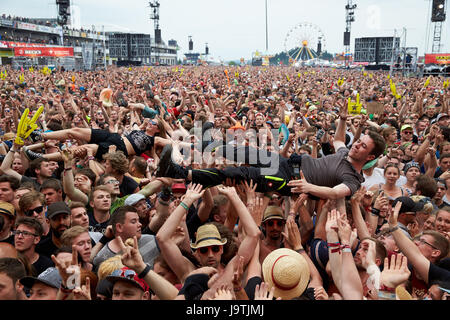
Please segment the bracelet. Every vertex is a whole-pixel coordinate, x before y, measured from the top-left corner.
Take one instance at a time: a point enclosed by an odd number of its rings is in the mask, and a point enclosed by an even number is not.
[[[184,209],[189,210],[189,208],[184,202],[180,202],[180,204]]]
[[[240,288],[234,288],[234,292],[238,292],[242,290],[242,287],[238,287]]]
[[[301,248],[293,251],[297,251],[295,252],[299,253],[305,252],[305,249],[303,248]]]
[[[380,215],[380,210],[375,208],[372,208],[371,211],[372,214],[378,216]]]
[[[15,153],[19,151],[13,150],[11,147],[11,149],[9,149],[9,151]]]
[[[150,265],[147,264],[143,271],[138,275],[138,278],[142,279],[148,274],[151,269]]]
[[[64,168],[64,171],[68,171],[72,170],[72,167],[68,167],[70,168]]]
[[[343,252],[353,253],[352,252],[350,248],[349,246],[348,248],[346,247],[342,249],[342,253]]]
[[[332,248],[339,247],[342,245],[338,242],[334,242],[336,243],[327,243],[328,247]]]
[[[95,160],[95,157],[93,156],[89,156],[88,159],[88,161]]]

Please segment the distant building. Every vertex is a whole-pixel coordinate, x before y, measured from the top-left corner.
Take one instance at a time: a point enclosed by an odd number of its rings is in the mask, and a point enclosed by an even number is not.
[[[110,56],[115,60],[117,60],[118,65],[123,64],[160,65],[175,65],[177,62],[177,42],[174,40],[170,40],[167,46],[163,41],[159,44],[156,44],[149,34],[128,33],[116,32],[108,32]]]

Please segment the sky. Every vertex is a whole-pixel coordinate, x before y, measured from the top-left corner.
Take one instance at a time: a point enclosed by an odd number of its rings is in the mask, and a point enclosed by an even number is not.
[[[160,18],[159,22],[163,40],[177,40],[179,47],[178,58],[182,59],[188,50],[188,37],[192,36],[195,52],[203,53],[207,42],[211,58],[224,61],[244,59],[249,61],[256,50],[262,53],[275,54],[286,50],[285,41],[289,48],[302,34],[316,42],[317,32],[295,27],[303,23],[311,24],[323,33],[325,50],[331,53],[340,53],[344,52],[343,35],[345,28],[345,6],[349,0],[267,0],[268,49],[266,52],[266,33],[265,0],[160,0]],[[406,47],[418,47],[419,56],[431,52],[431,43],[434,25],[430,23],[430,0],[353,0],[357,5],[355,12],[355,21],[351,27],[351,51],[354,51],[354,39],[362,37],[401,35],[402,45],[406,42]],[[136,32],[154,34],[154,23],[150,19],[151,9],[147,0],[71,0],[75,23],[85,28],[91,28],[93,24],[98,31],[103,27],[108,31]],[[56,0],[0,0],[1,13],[26,17],[55,18],[57,13]],[[446,21],[443,28],[441,52],[450,52],[450,22]],[[449,6],[447,0],[447,16],[450,17]],[[427,33],[429,40],[427,44]]]

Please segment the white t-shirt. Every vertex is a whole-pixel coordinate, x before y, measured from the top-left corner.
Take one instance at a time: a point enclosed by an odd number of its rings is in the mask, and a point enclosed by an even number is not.
[[[364,172],[363,175],[366,181],[361,186],[365,186],[368,191],[372,186],[380,184],[385,184],[384,171],[384,169],[380,168],[374,168],[372,175],[371,177],[367,176]],[[401,187],[405,184],[406,184],[407,180],[405,176],[404,175],[400,175],[400,176],[396,183],[396,186]]]
[[[371,176],[367,176],[363,171],[363,175],[365,179],[365,180],[362,184],[368,191],[372,186],[385,183],[384,172],[384,170],[380,168],[374,168],[373,172]]]

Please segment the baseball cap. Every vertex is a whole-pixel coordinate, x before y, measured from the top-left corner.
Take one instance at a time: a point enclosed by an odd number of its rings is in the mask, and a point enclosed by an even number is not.
[[[135,193],[128,196],[124,203],[124,205],[128,205],[132,206],[134,205],[141,200],[145,199],[145,196],[139,193]]]
[[[265,211],[264,213],[262,222],[264,222],[271,219],[278,219],[285,220],[282,209],[280,207],[274,206],[268,206]]]
[[[448,118],[449,116],[449,115],[445,113],[441,113],[437,116],[436,121],[437,122],[438,122],[443,118]]]
[[[406,129],[413,129],[413,128],[410,124],[406,124],[401,127],[401,131],[405,130]]]
[[[13,205],[9,203],[4,201],[0,201],[0,213],[2,213],[11,217],[14,218],[16,214],[15,209]]]
[[[66,214],[70,215],[71,213],[70,209],[66,203],[62,201],[58,202],[56,202],[49,205],[47,209],[47,218],[50,219],[55,216],[59,214]]]
[[[398,201],[402,202],[402,205],[400,210],[399,213],[416,212],[420,211],[422,210],[424,206],[424,202],[420,201],[416,202],[410,198],[402,196],[395,199],[392,206],[393,206],[394,208]]]
[[[130,269],[127,267],[123,267],[120,269],[118,269],[112,272],[112,274],[106,277],[107,280],[114,284],[115,282],[120,281],[125,281],[131,284],[144,291],[144,292],[149,291],[149,287],[146,282],[142,279],[140,279],[134,270]]]
[[[36,281],[44,284],[51,287],[56,288],[60,288],[62,281],[61,277],[58,270],[54,267],[49,267],[36,277],[25,277],[21,279],[20,278],[20,283],[24,285],[25,287],[32,288]]]

